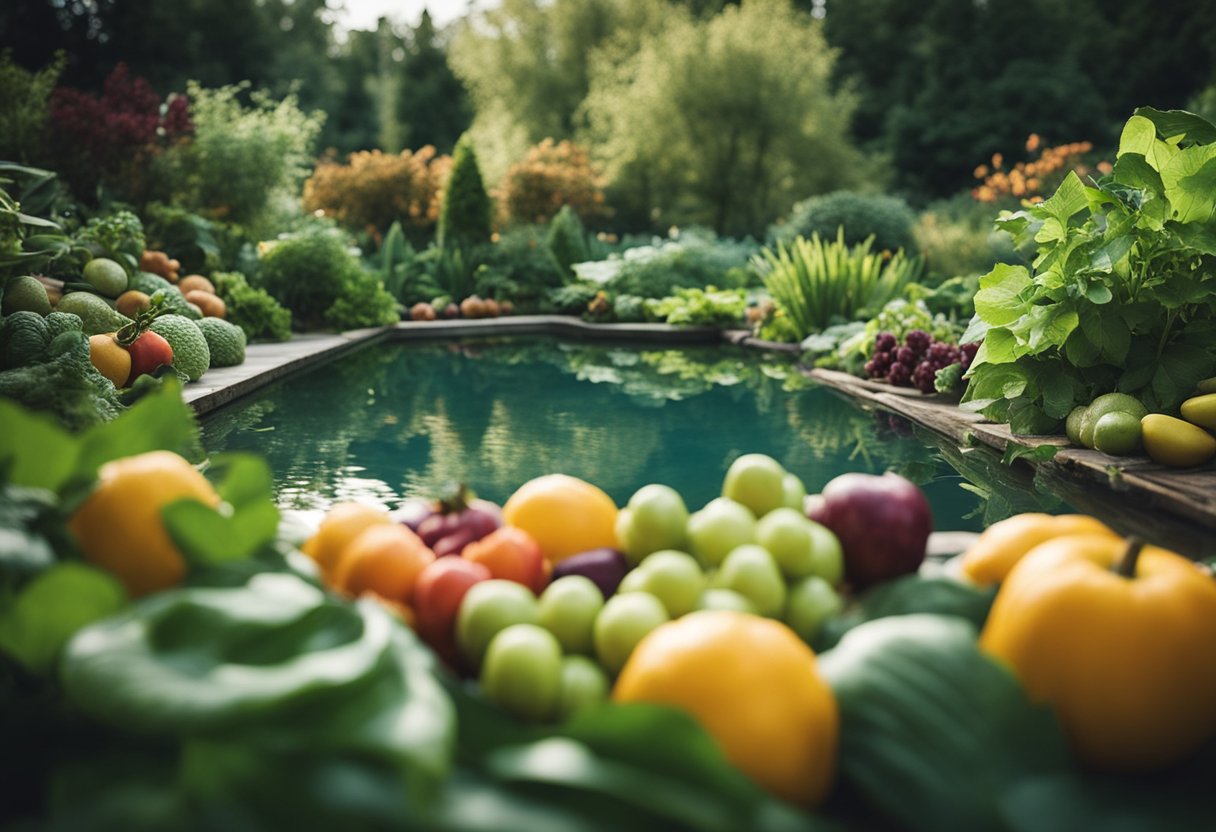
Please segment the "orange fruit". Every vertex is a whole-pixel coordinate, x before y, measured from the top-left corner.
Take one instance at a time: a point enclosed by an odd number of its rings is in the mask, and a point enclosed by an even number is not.
[[[623,668],[612,694],[617,702],[645,702],[674,706],[691,714],[717,743],[729,761],[762,787],[781,798],[802,805],[816,805],[826,796],[835,775],[839,732],[839,712],[833,692],[817,670],[814,653],[790,628],[774,620],[730,610],[707,610],[692,613],[657,627],[640,641]]]
[[[124,386],[130,374],[132,358],[128,350],[119,344],[114,333],[93,335],[89,337],[90,357],[91,361],[98,371],[120,388]]]
[[[401,524],[374,524],[365,528],[342,549],[332,571],[333,584],[336,588],[353,596],[374,592],[383,598],[405,604],[411,602],[418,575],[436,556],[413,531]]]
[[[179,499],[192,498],[214,508],[221,501],[211,485],[185,458],[167,451],[155,451],[108,462],[100,468],[96,488],[69,520],[69,528],[86,559],[114,573],[132,596],[141,596],[179,583],[186,574],[186,562],[164,528],[160,514],[164,506]]]
[[[348,502],[335,504],[324,517],[317,532],[303,545],[302,550],[317,562],[323,574],[331,573],[343,549],[360,533],[371,525],[392,523],[387,511],[360,503]]]
[[[964,575],[977,584],[988,585],[1002,582],[1012,569],[1026,554],[1039,545],[1053,538],[1076,534],[1100,534],[1117,538],[1117,534],[1096,518],[1085,515],[1064,515],[1054,516],[1043,513],[1025,513],[1007,518],[988,527],[962,556],[960,566]]]
[[[536,478],[524,484],[508,499],[503,508],[503,523],[526,531],[537,541],[546,559],[554,563],[572,555],[602,547],[617,548],[615,529],[617,507],[610,497],[599,488],[583,480],[563,474],[551,474]]]

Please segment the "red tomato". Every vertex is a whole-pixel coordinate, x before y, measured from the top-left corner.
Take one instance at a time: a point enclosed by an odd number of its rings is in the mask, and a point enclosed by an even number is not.
[[[131,370],[125,386],[129,386],[138,376],[152,372],[162,365],[173,364],[173,351],[167,340],[157,333],[149,330],[142,333],[127,349],[131,357]]]
[[[457,557],[444,557],[437,559],[422,569],[414,586],[414,606],[418,633],[444,661],[455,669],[460,663],[454,632],[456,617],[465,594],[474,584],[491,579],[491,573],[485,566]]]

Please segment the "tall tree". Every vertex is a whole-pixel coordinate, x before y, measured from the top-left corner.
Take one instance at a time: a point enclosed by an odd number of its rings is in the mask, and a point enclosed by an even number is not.
[[[700,223],[727,234],[758,233],[797,199],[819,192],[862,183],[871,169],[852,147],[847,132],[852,105],[849,96],[831,93],[828,82],[834,59],[823,38],[820,24],[792,7],[789,0],[751,0],[704,21],[673,12],[665,26],[646,41],[632,61],[623,65],[604,55],[596,62],[586,109],[591,121],[590,137],[606,166],[621,208],[631,217],[652,217],[658,225]]]
[[[442,153],[450,152],[458,139],[467,129],[472,117],[471,106],[464,86],[449,65],[445,45],[428,12],[424,10],[417,26],[412,29],[405,41],[405,57],[400,69],[400,83],[396,99],[396,117],[403,127],[405,145],[413,149],[432,144]]]

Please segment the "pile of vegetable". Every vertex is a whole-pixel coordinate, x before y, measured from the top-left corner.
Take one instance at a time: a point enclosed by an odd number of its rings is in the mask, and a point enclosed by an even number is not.
[[[845,474],[804,504],[798,481],[767,457],[743,456],[729,469],[720,498],[691,514],[672,489],[650,484],[619,509],[592,484],[553,475],[525,484],[501,508],[470,499],[405,504],[396,515],[366,507],[336,507],[313,533],[281,523],[265,463],[243,454],[214,458],[199,472],[195,427],[172,379],[112,422],[71,435],[44,418],[1,400],[0,468],[5,534],[0,540],[0,740],[23,761],[11,774],[3,821],[41,827],[189,828],[342,825],[484,830],[581,829],[1097,828],[1113,823],[1157,829],[1200,829],[1210,813],[1204,785],[1216,774],[1216,660],[1216,582],[1201,566],[1078,516],[1021,515],[993,526],[941,575],[921,568],[930,521],[923,496],[901,477]]]

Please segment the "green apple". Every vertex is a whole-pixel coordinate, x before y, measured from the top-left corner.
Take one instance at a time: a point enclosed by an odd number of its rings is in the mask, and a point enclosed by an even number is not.
[[[770,617],[778,617],[783,610],[786,598],[786,586],[777,563],[767,549],[755,544],[745,544],[734,549],[727,555],[715,576],[715,586],[736,591],[749,600],[760,614]]]
[[[610,686],[607,676],[602,668],[586,656],[573,655],[563,658],[561,668],[561,688],[557,708],[557,719],[564,721],[578,711],[603,703],[607,700]]]
[[[755,516],[747,507],[726,497],[720,497],[713,500],[699,511],[690,516],[687,526],[687,532],[692,552],[706,569],[716,567],[732,549],[744,544],[754,542],[756,521]]]
[[[758,521],[756,529],[756,542],[769,551],[787,579],[797,579],[813,573],[814,557],[812,553],[813,541],[811,523],[799,510],[787,507],[781,507],[770,512]]]
[[[597,657],[601,665],[611,674],[619,673],[633,650],[643,637],[670,618],[666,609],[656,597],[644,592],[632,592],[625,594],[618,594],[608,599],[595,624],[594,637]]]
[[[811,549],[813,560],[810,574],[823,578],[833,586],[840,586],[844,575],[844,556],[841,542],[834,532],[823,524],[813,521],[808,521],[811,527],[812,537]]]
[[[676,618],[693,611],[706,583],[706,579],[697,560],[687,553],[674,550],[663,550],[648,555],[632,573],[639,577],[634,581],[629,581],[629,587],[620,591],[639,591],[651,593],[662,602],[670,617]]]
[[[732,499],[745,506],[758,518],[783,505],[786,498],[784,479],[787,472],[774,458],[761,454],[745,454],[734,461],[727,471],[722,488],[722,496]]]
[[[783,505],[796,510],[802,513],[807,493],[805,486],[799,477],[792,473],[787,472],[783,478]]]
[[[838,615],[843,611],[844,603],[841,597],[828,581],[818,576],[811,576],[802,579],[790,586],[784,618],[785,622],[806,642],[811,642],[822,625],[828,619]]]
[[[562,687],[562,656],[560,644],[549,631],[535,624],[513,624],[495,635],[487,648],[480,678],[482,692],[489,700],[521,719],[539,722],[550,720],[556,715]]]
[[[491,579],[476,584],[469,589],[461,602],[456,622],[456,643],[462,654],[475,666],[479,666],[490,642],[499,632],[512,625],[522,623],[535,624],[538,619],[538,601],[528,588],[517,582],[503,579]]]
[[[630,564],[638,564],[647,554],[666,549],[683,549],[686,545],[686,529],[689,513],[681,496],[672,488],[659,484],[651,484],[640,488],[618,514],[615,529],[619,547],[625,554]]]
[[[555,635],[565,652],[589,654],[594,650],[593,634],[595,621],[604,604],[603,595],[593,581],[583,575],[567,575],[552,582],[543,592],[538,603],[538,623]]]
[[[708,610],[729,610],[754,614],[758,614],[755,605],[749,600],[738,592],[728,589],[711,587],[704,591],[698,601],[697,609]]]

